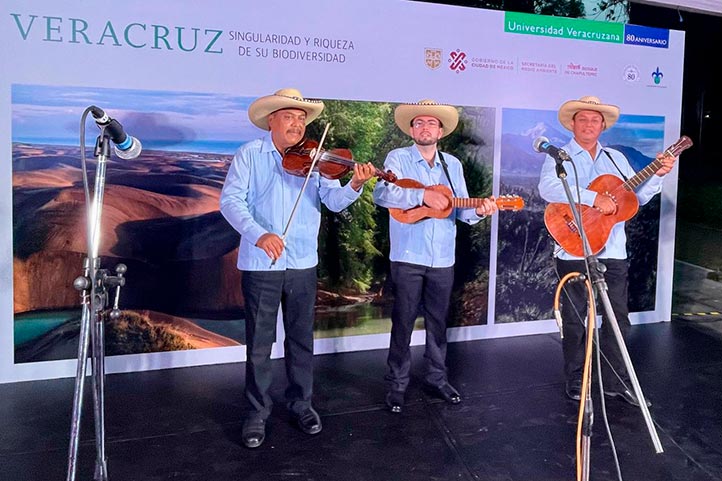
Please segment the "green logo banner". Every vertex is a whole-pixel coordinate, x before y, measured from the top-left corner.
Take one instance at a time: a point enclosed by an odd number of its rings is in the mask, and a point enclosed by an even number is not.
[[[510,12],[506,12],[504,31],[510,33],[545,36],[572,39],[616,43],[623,43],[624,35],[624,24],[569,18]]]

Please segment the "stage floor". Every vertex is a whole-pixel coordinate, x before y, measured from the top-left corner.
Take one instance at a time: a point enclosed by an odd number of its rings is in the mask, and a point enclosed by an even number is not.
[[[324,428],[320,435],[307,436],[292,425],[284,406],[280,402],[269,421],[266,443],[255,451],[243,447],[240,438],[243,411],[243,363],[106,376],[106,447],[110,481],[192,480],[415,480],[554,481],[575,479],[575,440],[577,405],[564,397],[559,335],[548,334],[450,344],[448,358],[451,380],[465,398],[461,404],[453,407],[422,392],[416,375],[407,394],[407,406],[400,416],[387,411],[383,403],[386,350],[316,356],[315,406],[322,416]],[[624,481],[709,481],[722,479],[722,335],[712,327],[719,319],[701,323],[680,320],[634,327],[627,344],[644,392],[653,403],[650,411],[665,452],[656,455],[641,411],[616,399],[606,400],[607,413]],[[0,481],[44,481],[65,479],[74,378],[0,385]],[[603,419],[601,402],[596,402],[591,449],[590,480],[598,481],[618,479]],[[77,480],[92,480],[95,457],[91,396],[85,402]],[[282,359],[275,362],[274,399],[282,399],[285,379]],[[418,370],[423,352],[419,346],[413,349],[414,368]]]

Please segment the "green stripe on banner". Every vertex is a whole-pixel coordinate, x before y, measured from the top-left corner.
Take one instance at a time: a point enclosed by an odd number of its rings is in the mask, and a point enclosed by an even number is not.
[[[612,43],[623,43],[624,37],[624,24],[618,23],[604,22],[579,19],[512,12],[505,12],[505,22],[504,31],[508,33],[556,37],[561,38]]]

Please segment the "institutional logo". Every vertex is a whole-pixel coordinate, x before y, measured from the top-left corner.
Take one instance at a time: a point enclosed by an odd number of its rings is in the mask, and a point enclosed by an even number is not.
[[[431,48],[425,48],[425,65],[430,69],[434,70],[439,68],[441,64],[442,55],[443,53],[441,49]]]
[[[585,63],[585,64],[580,63],[568,62],[563,67],[563,74],[566,76],[571,76],[581,78],[598,78],[600,71],[600,67],[594,64]],[[544,65],[543,63],[540,65]]]
[[[461,49],[456,49],[450,53],[449,64],[449,68],[457,73],[465,70],[468,62],[466,53],[460,50]]]
[[[635,25],[624,25],[624,44],[637,45],[651,47],[668,49],[670,44],[669,30]]]
[[[651,76],[653,80],[655,85],[659,85],[664,75],[663,74],[659,69],[657,66],[656,70],[651,73]]]
[[[638,82],[641,76],[639,70],[635,65],[629,65],[625,67],[623,75],[624,80],[630,83]]]

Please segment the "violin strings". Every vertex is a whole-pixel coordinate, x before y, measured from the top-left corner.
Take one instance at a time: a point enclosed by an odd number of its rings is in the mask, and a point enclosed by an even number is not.
[[[334,154],[327,151],[322,153],[322,160],[327,160],[339,163],[344,165],[351,166],[355,165],[356,162]]]

